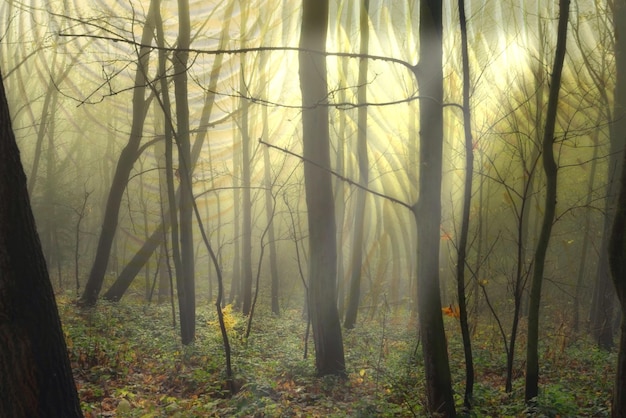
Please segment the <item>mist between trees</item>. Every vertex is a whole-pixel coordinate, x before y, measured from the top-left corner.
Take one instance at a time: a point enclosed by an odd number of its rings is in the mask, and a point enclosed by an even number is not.
[[[253,1],[31,1],[0,4],[0,65],[39,237],[55,292],[75,299],[82,308],[96,307],[99,299],[170,304],[184,346],[196,339],[196,306],[214,305],[222,323],[229,391],[240,390],[232,369],[228,336],[221,308],[230,304],[247,318],[246,337],[254,334],[255,308],[278,315],[297,312],[310,321],[316,374],[348,376],[342,336],[388,308],[391,316],[411,318],[423,358],[427,411],[451,416],[474,405],[471,340],[482,327],[491,327],[506,357],[504,390],[511,393],[516,370],[527,366],[525,400],[531,409],[538,395],[537,345],[545,335],[566,334],[564,346],[586,339],[604,350],[613,350],[622,314],[620,283],[623,259],[618,240],[609,241],[617,205],[625,137],[624,46],[615,29],[626,24],[625,6],[618,2],[560,1],[499,2],[493,1]],[[462,405],[454,404],[443,316],[459,317],[463,342],[466,386]],[[526,350],[526,363],[516,352]]]

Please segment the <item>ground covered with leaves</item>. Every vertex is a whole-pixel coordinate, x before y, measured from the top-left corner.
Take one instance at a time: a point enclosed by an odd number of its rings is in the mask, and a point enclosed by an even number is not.
[[[423,417],[425,403],[419,334],[409,314],[376,313],[372,319],[361,322],[356,329],[344,332],[348,379],[317,378],[315,374],[312,341],[308,344],[308,356],[304,359],[306,323],[299,311],[286,311],[279,318],[262,311],[253,320],[250,337],[244,338],[247,320],[228,307],[224,310],[232,347],[232,361],[238,392],[232,395],[225,383],[225,363],[222,342],[214,306],[206,306],[198,310],[197,337],[193,345],[184,348],[173,325],[171,307],[101,303],[93,310],[82,310],[68,299],[60,297],[59,306],[82,407],[87,417]],[[571,339],[558,329],[542,340],[541,391],[535,416],[608,416],[616,355],[598,350],[585,338]],[[474,336],[474,356],[476,375],[474,407],[470,416],[479,417],[525,416],[527,412],[523,400],[523,351],[517,355],[516,376],[512,393],[505,393],[505,355],[498,332],[487,322],[478,326]],[[459,411],[464,389],[463,351],[455,318],[446,318],[451,366]],[[519,346],[524,344],[523,329]]]

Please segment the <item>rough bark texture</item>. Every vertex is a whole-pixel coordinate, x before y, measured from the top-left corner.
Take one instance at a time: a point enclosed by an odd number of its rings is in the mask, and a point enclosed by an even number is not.
[[[557,188],[557,167],[554,157],[554,136],[561,80],[561,76],[566,50],[566,39],[569,14],[569,0],[560,0],[559,7],[559,18],[557,34],[557,43],[551,80],[545,127],[542,144],[543,148],[542,154],[543,166],[546,178],[546,193],[544,209],[544,216],[535,254],[533,274],[531,285],[529,303],[527,355],[526,374],[525,397],[527,402],[535,398],[538,394],[539,365],[538,352],[539,314],[542,284],[543,280],[545,260],[556,210]]]
[[[330,167],[329,123],[327,101],[327,74],[325,56],[306,52],[310,50],[325,51],[328,20],[328,0],[304,0],[300,45],[304,50],[299,53],[299,67],[303,109],[303,145],[305,188],[308,213],[309,241],[309,304],[316,354],[316,367],[318,375],[345,375],[345,364],[341,328],[336,305],[336,274],[337,258],[336,229]]]
[[[442,20],[442,2],[435,0],[425,0],[420,2],[420,59],[416,72],[420,96],[429,98],[420,101],[419,198],[415,212],[415,217],[417,228],[417,283],[419,324],[421,333],[428,404],[429,413],[452,417],[456,415],[452,390],[448,356],[441,309],[439,271],[439,250],[441,215],[442,160],[443,134],[443,119]]]
[[[58,417],[69,418],[82,416],[54,296],[31,209],[26,186],[26,180],[11,125],[6,95],[0,78],[0,416],[13,418],[48,417]]]

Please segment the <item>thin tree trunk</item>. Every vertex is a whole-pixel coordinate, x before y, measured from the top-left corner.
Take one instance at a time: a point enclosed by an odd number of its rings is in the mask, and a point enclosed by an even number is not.
[[[363,262],[363,247],[364,225],[366,206],[366,191],[360,188],[356,192],[356,203],[354,219],[350,286],[348,296],[348,301],[344,325],[347,330],[355,327],[361,293],[361,281]],[[359,170],[359,185],[367,187],[369,180],[369,165],[367,141],[367,106],[360,106],[358,110],[357,154]],[[369,0],[362,0],[360,11],[360,53],[366,55],[368,51],[369,35]],[[358,87],[357,96],[358,103],[367,103],[367,89],[368,59],[361,59],[359,65]]]
[[[250,139],[248,130],[249,104],[246,98],[240,98],[241,113],[242,163],[242,193],[243,197],[242,204],[242,241],[241,272],[242,276],[241,285],[241,291],[243,299],[242,312],[245,315],[249,315],[252,301],[252,215],[250,167],[251,163],[250,154]],[[246,82],[244,77],[245,67],[245,60],[246,54],[241,54],[241,75],[240,82],[241,94],[245,95]]]
[[[531,402],[538,394],[539,365],[538,350],[539,328],[539,316],[541,293],[544,272],[545,260],[556,210],[557,186],[557,167],[554,157],[553,145],[562,72],[566,49],[566,41],[570,0],[559,0],[559,17],[555,58],[551,79],[549,96],[542,147],[542,154],[543,166],[546,177],[546,192],[544,208],[544,216],[535,254],[529,304],[525,398],[526,402]]]
[[[574,333],[578,336],[580,328],[580,315],[582,300],[581,296],[583,291],[585,278],[588,274],[587,267],[587,263],[589,252],[589,246],[592,239],[591,220],[592,216],[591,211],[591,207],[593,196],[594,184],[596,176],[597,166],[597,160],[599,148],[598,143],[598,134],[594,132],[594,148],[589,177],[589,184],[587,190],[587,196],[585,206],[588,209],[585,215],[583,230],[582,244],[578,268],[573,305],[573,316],[572,320]]]
[[[345,314],[346,294],[346,282],[344,260],[344,236],[348,234],[345,232],[346,220],[346,189],[345,182],[339,178],[335,178],[333,190],[335,194],[335,217],[337,224],[337,303],[339,316],[343,318]],[[335,168],[338,173],[347,173],[346,154],[346,138],[350,137],[351,133],[348,133],[348,122],[349,116],[347,111],[342,111],[338,117],[338,133],[335,146],[336,147]],[[342,59],[339,66],[338,89],[337,94],[340,102],[347,102],[349,99],[347,94],[348,90],[348,75],[350,71],[350,60],[346,59]],[[347,9],[345,15],[349,17],[343,22],[338,18],[336,23],[338,36],[342,33],[350,34],[353,33],[352,22],[353,9],[356,1],[348,1],[343,3]]]
[[[279,297],[279,276],[276,245],[274,229],[274,200],[272,194],[272,183],[270,175],[270,168],[271,164],[269,156],[269,151],[268,147],[263,148],[265,187],[266,187],[265,196],[266,201],[265,203],[267,216],[272,218],[267,220],[270,222],[268,233],[268,238],[270,265],[271,289],[271,304],[272,312],[275,316],[280,314]],[[263,107],[264,132],[267,125],[267,107]],[[267,132],[263,136],[265,139]]]
[[[467,250],[470,216],[474,162],[473,147],[473,140],[471,130],[470,87],[470,76],[466,18],[465,13],[465,0],[458,0],[459,16],[462,44],[461,43],[463,70],[463,120],[465,144],[465,174],[463,196],[463,203],[461,223],[461,229],[457,246],[458,250],[456,267],[457,291],[461,329],[463,342],[466,374],[464,401],[465,408],[469,410],[472,405],[474,377],[474,372],[472,350],[468,321],[468,312],[467,308],[465,270],[467,259]]]

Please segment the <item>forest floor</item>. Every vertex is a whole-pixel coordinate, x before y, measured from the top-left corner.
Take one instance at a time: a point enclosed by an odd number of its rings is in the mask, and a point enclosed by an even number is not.
[[[285,311],[279,318],[261,311],[253,318],[250,336],[244,339],[247,319],[227,308],[224,313],[231,343],[233,372],[239,391],[232,396],[225,385],[225,358],[214,306],[199,307],[197,314],[197,338],[191,346],[183,347],[176,329],[172,325],[171,307],[150,305],[101,303],[90,311],[80,310],[69,298],[60,296],[58,302],[78,391],[85,417],[427,417],[424,412],[425,394],[418,332],[407,314],[377,313],[370,319],[361,320],[356,329],[343,332],[348,379],[316,378],[314,368],[314,350],[312,340],[308,344],[308,357],[304,359],[306,323],[298,310]],[[617,354],[599,351],[588,339],[570,339],[563,324],[557,324],[552,331],[543,333],[541,348],[541,392],[534,416],[563,417],[568,416],[599,417],[608,416]],[[505,393],[505,355],[500,332],[486,319],[474,334],[473,345],[476,379],[472,417],[515,417],[528,415],[523,401],[524,329],[520,334],[512,393]],[[445,317],[454,389],[459,412],[464,388],[464,360],[457,319]]]

